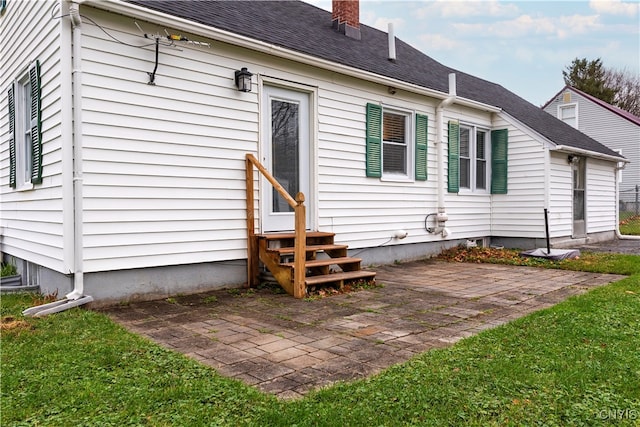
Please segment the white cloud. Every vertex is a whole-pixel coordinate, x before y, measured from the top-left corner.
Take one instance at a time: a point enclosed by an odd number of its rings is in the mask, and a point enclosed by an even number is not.
[[[405,23],[404,19],[400,18],[395,18],[391,19],[391,18],[380,17],[376,18],[372,26],[382,31],[387,32],[389,23],[393,23],[394,30],[401,29]]]
[[[516,18],[511,20],[506,20],[485,24],[473,24],[457,23],[453,25],[456,30],[467,34],[474,34],[478,36],[483,36],[505,38],[519,38],[527,36],[555,36],[561,39],[574,35],[583,34],[601,28],[597,15],[586,16],[582,15],[562,16],[557,18],[543,17],[536,17],[529,15],[521,15]]]
[[[426,6],[418,9],[416,12],[419,18],[424,18],[432,16],[436,14],[443,17],[456,17],[458,18],[472,16],[508,16],[518,13],[518,9],[516,5],[497,1],[498,0],[480,1],[474,1],[464,0],[460,1],[444,0],[436,0],[435,2],[431,2]]]
[[[422,34],[418,38],[422,46],[424,46],[426,52],[433,51],[447,50],[451,50],[459,47],[460,43],[457,41],[447,37],[441,34]]]
[[[636,15],[640,12],[640,3],[634,2],[623,2],[619,0],[592,0],[589,4],[590,8],[597,12],[602,14],[623,15],[631,16]]]

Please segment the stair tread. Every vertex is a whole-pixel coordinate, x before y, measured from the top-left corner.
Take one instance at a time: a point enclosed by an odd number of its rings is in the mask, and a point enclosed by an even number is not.
[[[282,232],[278,233],[270,233],[256,234],[256,237],[261,238],[268,240],[272,240],[287,239],[295,238],[295,232]],[[325,237],[331,237],[335,236],[335,233],[328,232],[312,231],[306,231],[306,238]]]
[[[312,276],[306,278],[305,282],[307,286],[344,280],[372,278],[375,277],[376,273],[372,271],[361,270],[357,271],[354,271],[338,273],[334,273],[326,275]]]
[[[345,257],[337,257],[333,258],[310,260],[305,261],[305,267],[309,268],[310,267],[315,267],[332,265],[336,264],[336,265],[352,263],[358,263],[363,260],[359,258]],[[283,265],[294,267],[294,262],[289,262],[287,263],[283,263]]]
[[[330,250],[343,249],[347,249],[349,245],[331,244],[327,244],[323,245],[307,245],[306,248],[307,253],[308,252],[318,251],[325,250],[323,251]],[[267,248],[268,251],[278,252],[281,254],[291,254],[295,252],[295,247],[283,247],[281,248]]]

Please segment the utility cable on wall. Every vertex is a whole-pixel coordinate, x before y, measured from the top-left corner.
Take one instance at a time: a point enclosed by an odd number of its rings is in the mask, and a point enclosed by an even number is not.
[[[104,34],[117,43],[125,46],[137,48],[146,48],[151,46],[155,46],[155,62],[153,72],[147,72],[149,79],[148,85],[155,85],[155,77],[158,66],[159,58],[159,50],[160,46],[171,47],[177,47],[176,42],[197,46],[204,46],[210,48],[210,43],[201,41],[191,40],[186,37],[179,34],[171,34],[165,29],[165,35],[155,34],[150,34],[142,30],[142,29],[135,20],[134,23],[145,39],[152,39],[153,42],[140,45],[132,44],[121,40],[112,34],[90,17],[83,15],[79,15],[85,20],[99,28]],[[56,3],[51,10],[51,19],[61,19],[62,17],[69,16],[69,14],[60,14],[60,4]]]

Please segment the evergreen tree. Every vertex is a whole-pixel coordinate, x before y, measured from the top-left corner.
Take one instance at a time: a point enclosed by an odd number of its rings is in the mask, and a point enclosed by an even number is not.
[[[607,71],[604,67],[600,58],[590,61],[585,58],[581,59],[577,58],[562,72],[566,84],[593,96],[609,104],[613,104],[616,93],[615,89],[607,85]]]

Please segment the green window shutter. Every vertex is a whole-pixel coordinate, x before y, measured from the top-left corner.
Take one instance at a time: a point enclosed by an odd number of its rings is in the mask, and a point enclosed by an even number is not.
[[[382,164],[381,160],[382,150],[382,108],[380,105],[368,103],[366,111],[366,177],[382,177]]]
[[[508,138],[508,129],[502,129],[500,130],[495,130],[491,132],[491,194],[507,194],[507,180]]]
[[[459,143],[460,129],[458,121],[449,121],[448,126],[448,192],[455,193],[459,193]]]
[[[428,173],[427,170],[428,130],[428,117],[424,115],[416,114],[416,144],[415,148],[416,150],[415,157],[416,161],[415,168],[415,179],[422,181],[427,180]]]
[[[40,68],[39,61],[35,61],[30,67],[29,72],[31,91],[30,122],[32,149],[32,153],[31,184],[42,183],[42,143],[41,120],[41,91]]]
[[[16,149],[15,126],[15,83],[12,83],[8,90],[9,123],[9,147],[10,151],[9,155],[10,159],[10,172],[9,183],[10,187],[15,188],[16,186]]]

